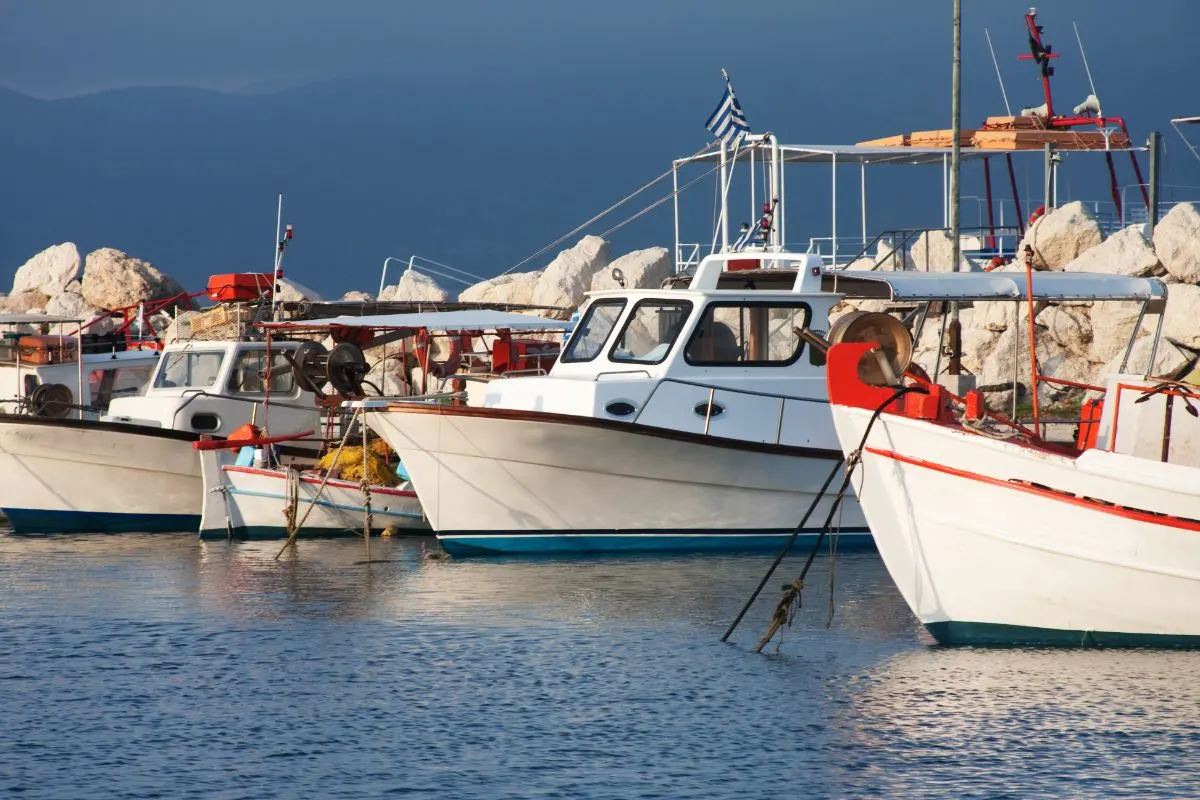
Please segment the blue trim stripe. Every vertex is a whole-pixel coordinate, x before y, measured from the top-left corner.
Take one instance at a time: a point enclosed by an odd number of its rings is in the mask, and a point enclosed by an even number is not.
[[[1178,635],[1054,629],[990,623],[944,621],[924,624],[938,644],[950,646],[1016,647],[1133,647],[1200,648],[1200,635]]]
[[[63,533],[194,532],[199,528],[200,516],[192,514],[146,514],[91,512],[67,510],[5,508],[1,510],[16,534],[27,535],[59,534]]]
[[[608,531],[472,532],[438,532],[437,538],[447,553],[456,556],[600,554],[635,553],[668,553],[672,554],[734,552],[753,552],[779,549],[793,530],[723,531],[661,531],[627,532]],[[844,549],[872,549],[875,543],[866,528],[844,529],[839,535],[838,546]],[[811,546],[820,531],[806,531],[797,536],[796,547]]]
[[[279,500],[282,504],[284,497],[280,494],[250,490],[229,488],[230,494]],[[408,512],[379,508],[373,505],[371,513],[397,517],[415,519],[423,519],[423,514],[416,512]],[[315,504],[322,507],[350,511],[365,512],[364,506],[338,503],[322,500],[317,500]],[[299,504],[304,507],[313,503],[308,498],[300,498]]]

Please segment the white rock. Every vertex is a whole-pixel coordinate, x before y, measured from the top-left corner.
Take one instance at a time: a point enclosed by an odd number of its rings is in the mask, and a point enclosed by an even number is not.
[[[279,290],[276,296],[277,301],[285,302],[314,301],[324,301],[321,295],[305,286],[286,278],[282,278],[277,281]]]
[[[505,274],[476,284],[461,292],[459,298],[460,302],[492,303],[522,305],[532,305],[534,289],[541,277],[541,271]]]
[[[1173,379],[1183,373],[1195,360],[1194,355],[1165,339],[1161,340],[1155,354],[1153,369],[1145,371],[1149,361],[1153,339],[1152,335],[1144,335],[1136,341],[1125,369],[1125,374],[1148,375]],[[1124,352],[1115,357],[1099,371],[1094,382],[1100,384],[1109,376],[1119,374]]]
[[[1189,284],[1200,284],[1200,210],[1193,203],[1180,203],[1173,207],[1156,226],[1153,235],[1153,243],[1159,259],[1170,275]]]
[[[1047,306],[1035,319],[1038,325],[1044,327],[1051,338],[1076,356],[1090,359],[1092,346],[1092,329],[1087,308],[1056,306]]]
[[[53,296],[60,292],[78,276],[81,264],[80,254],[75,244],[68,242],[49,247],[34,256],[18,269],[14,278],[12,293],[36,290],[48,296]]]
[[[634,251],[618,258],[594,274],[591,280],[590,290],[617,289],[621,286],[612,275],[619,269],[625,279],[625,288],[636,289],[659,289],[662,281],[674,274],[674,266],[668,249],[660,247],[655,247]]]
[[[915,269],[923,271],[952,271],[956,268],[952,267],[953,252],[952,239],[946,231],[935,229],[921,234],[911,249],[911,261]],[[962,255],[960,247],[960,253],[958,271],[972,271],[976,268],[969,259]]]
[[[15,292],[4,298],[2,305],[5,311],[9,313],[29,313],[38,310],[44,310],[50,299],[46,295],[36,290]]]
[[[1140,310],[1140,304],[1135,302],[1121,301],[1095,302],[1089,315],[1092,329],[1092,346],[1088,359],[1105,364],[1124,352],[1133,333],[1133,327],[1137,320]],[[1144,320],[1143,328],[1147,327]]]
[[[533,290],[532,301],[534,305],[553,306],[564,308],[576,307],[582,303],[595,274],[610,263],[609,245],[603,238],[589,235],[570,248],[561,252],[545,269]]]
[[[410,394],[409,387],[404,375],[404,361],[397,350],[395,355],[389,355],[385,358],[377,358],[367,376],[367,380],[374,384],[381,392],[384,397],[406,396]]]
[[[149,263],[112,248],[101,248],[87,255],[81,289],[82,295],[91,305],[106,309],[112,309],[136,305],[141,302],[164,299],[183,293],[183,289],[174,279],[158,270]]]
[[[1089,249],[1076,258],[1061,267],[1065,272],[1085,272],[1117,274],[1142,277],[1162,272],[1162,267],[1150,241],[1145,238],[1142,225],[1131,225],[1117,232],[1101,243]]]
[[[73,292],[63,292],[50,299],[46,306],[46,313],[53,316],[60,316],[89,321],[106,313],[103,309],[97,308],[88,303],[81,294]],[[99,332],[89,328],[89,332]]]
[[[1179,345],[1193,349],[1200,349],[1200,286],[1180,283],[1168,285],[1166,308],[1163,320],[1163,336]]]
[[[397,284],[385,287],[378,298],[382,301],[431,302],[436,303],[445,302],[449,296],[447,292],[439,286],[434,279],[413,269],[406,269],[402,274]]]
[[[346,293],[339,299],[344,302],[369,302],[375,299],[374,295],[361,291],[353,290]]]
[[[1081,201],[1075,201],[1052,210],[1037,220],[1027,231],[1017,250],[1016,262],[1022,269],[1024,265],[1024,248],[1027,243],[1032,246],[1034,257],[1034,268],[1057,270],[1077,258],[1083,253],[1099,244],[1103,237],[1099,226],[1091,213]]]

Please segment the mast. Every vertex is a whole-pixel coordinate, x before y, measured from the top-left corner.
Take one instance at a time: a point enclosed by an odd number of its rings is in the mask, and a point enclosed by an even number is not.
[[[953,0],[953,32],[951,153],[950,184],[949,190],[950,232],[952,251],[952,271],[960,270],[961,253],[960,220],[959,208],[960,204],[961,116],[961,0]],[[948,331],[951,351],[947,371],[948,375],[957,376],[961,374],[961,332],[958,303],[951,303]]]

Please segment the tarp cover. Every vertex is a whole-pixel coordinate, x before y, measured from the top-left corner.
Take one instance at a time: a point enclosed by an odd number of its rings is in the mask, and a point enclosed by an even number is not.
[[[1023,272],[883,272],[855,270],[829,270],[823,275],[822,288],[827,291],[843,293],[852,297],[871,297],[896,301],[957,300],[963,301],[982,300],[1027,299],[1026,276]],[[1032,275],[1033,299],[1053,301],[1094,300],[1148,300],[1166,298],[1166,286],[1158,279],[1105,274],[1038,271]]]
[[[68,317],[52,316],[44,314],[30,313],[10,313],[8,314],[0,314],[0,325],[19,324],[34,324],[49,323],[53,324],[64,323],[80,323],[86,321],[80,319]]]
[[[275,329],[294,328],[358,327],[381,329],[424,329],[440,331],[481,330],[562,330],[568,326],[564,321],[523,314],[484,309],[472,310],[355,316],[342,316],[318,319],[263,323],[263,327]]]

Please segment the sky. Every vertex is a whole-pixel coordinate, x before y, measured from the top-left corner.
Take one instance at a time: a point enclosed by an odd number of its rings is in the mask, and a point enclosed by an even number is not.
[[[0,0],[0,85],[46,102],[39,109],[73,108],[138,116],[165,107],[164,94],[121,96],[128,87],[184,87],[261,96],[323,84],[328,91],[294,95],[305,107],[289,110],[289,135],[305,153],[322,153],[330,173],[356,144],[381,135],[373,121],[408,143],[450,137],[465,148],[439,166],[439,189],[428,202],[463,218],[455,226],[422,215],[412,196],[426,187],[406,185],[408,152],[399,152],[388,184],[364,174],[359,193],[353,181],[338,182],[336,206],[311,197],[331,179],[289,179],[247,168],[236,192],[179,177],[198,196],[188,208],[199,224],[228,236],[227,251],[250,247],[250,229],[219,214],[252,196],[256,212],[271,218],[276,191],[287,190],[312,236],[307,266],[299,238],[295,256],[327,293],[342,279],[369,290],[383,255],[421,252],[486,276],[511,266],[708,142],[702,123],[721,95],[720,68],[728,67],[752,128],[775,131],[786,141],[847,143],[916,129],[949,128],[951,0],[762,0],[749,4],[696,0],[462,0],[440,3],[404,0]],[[1104,109],[1128,119],[1136,143],[1156,128],[1167,134],[1166,183],[1200,187],[1200,168],[1169,127],[1169,117],[1200,113],[1194,32],[1200,29],[1200,4],[1192,0],[1048,0],[1038,10],[1059,58],[1056,80],[1058,106],[1073,106],[1090,91],[1071,24],[1078,23]],[[1006,0],[964,0],[964,125],[1005,110],[984,31],[989,30],[1013,109],[1042,101],[1035,68],[1015,57],[1026,49],[1022,17],[1027,6]],[[915,219],[907,181],[885,180],[876,194],[879,225],[941,224],[935,175],[921,185],[920,203],[934,208],[936,220]],[[105,218],[122,249],[187,262],[186,251],[163,242],[137,220],[145,210],[130,206],[125,217],[110,209]],[[631,226],[617,236],[623,248],[671,243],[669,204],[644,225]],[[0,225],[0,269],[52,243]],[[73,166],[74,191],[89,193],[121,176],[110,163]],[[828,205],[828,186],[814,180],[792,207],[815,215]],[[46,205],[35,230],[58,230],[53,204]],[[224,161],[262,159],[239,144]],[[214,125],[241,128],[236,107]],[[334,275],[324,268],[341,252],[348,266]],[[119,156],[136,173],[137,149]],[[456,209],[452,197],[470,197],[470,208]],[[394,233],[380,231],[384,218],[396,220]],[[383,81],[394,89],[365,91]],[[364,168],[348,160],[341,172]]]

